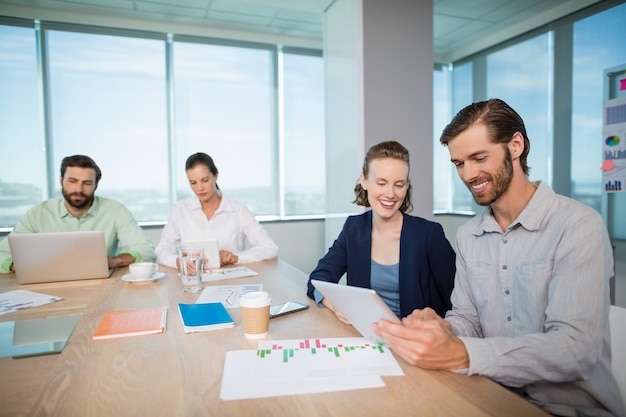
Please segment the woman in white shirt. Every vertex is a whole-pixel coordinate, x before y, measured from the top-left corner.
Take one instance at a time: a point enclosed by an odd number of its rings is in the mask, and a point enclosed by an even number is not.
[[[165,266],[178,267],[178,248],[187,240],[216,239],[219,247],[221,265],[256,262],[277,257],[278,248],[267,232],[256,220],[248,208],[244,205],[225,198],[217,185],[218,171],[212,158],[204,153],[195,153],[187,159],[185,168],[190,185],[197,198],[189,198],[177,202],[172,210],[167,224],[162,231],[161,239],[156,249],[157,261]],[[244,240],[250,245],[249,249],[244,249]]]

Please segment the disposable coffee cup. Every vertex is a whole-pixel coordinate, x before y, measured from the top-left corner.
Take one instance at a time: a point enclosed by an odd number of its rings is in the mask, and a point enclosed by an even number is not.
[[[262,338],[267,335],[269,327],[269,314],[271,298],[268,292],[260,291],[244,294],[240,299],[240,306],[242,313],[242,319],[245,336],[249,338]]]

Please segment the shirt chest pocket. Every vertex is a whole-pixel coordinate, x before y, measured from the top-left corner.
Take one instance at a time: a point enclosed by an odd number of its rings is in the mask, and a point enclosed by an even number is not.
[[[522,300],[530,304],[537,303],[536,308],[544,308],[547,302],[549,286],[553,276],[554,261],[550,259],[540,259],[538,260],[521,262],[516,270],[516,275],[520,277],[515,283],[514,287],[517,292],[517,299]]]
[[[501,297],[506,289],[506,294],[517,300],[516,305],[531,309],[542,308],[546,306],[548,294],[548,287],[552,278],[553,270],[553,261],[549,259],[522,261],[514,267],[511,275],[510,264],[506,280],[502,275],[498,265],[489,263],[475,263],[467,266],[467,273],[473,298],[479,308],[487,308],[490,302]],[[494,308],[493,304],[490,309]]]
[[[472,297],[477,307],[478,311],[485,311],[488,307],[491,298],[499,292],[498,270],[496,264],[482,263],[474,263],[472,264],[467,264],[467,276]]]

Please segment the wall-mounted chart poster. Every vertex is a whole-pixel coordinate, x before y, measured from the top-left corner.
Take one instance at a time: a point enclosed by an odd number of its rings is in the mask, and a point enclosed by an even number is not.
[[[603,184],[605,192],[622,192],[626,191],[626,97],[604,101],[603,112],[603,163],[601,168],[603,171]]]

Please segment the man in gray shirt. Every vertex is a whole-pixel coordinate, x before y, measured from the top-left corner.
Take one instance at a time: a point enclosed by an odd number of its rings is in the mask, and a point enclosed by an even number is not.
[[[493,99],[470,105],[460,111],[443,131],[440,141],[447,146],[460,177],[469,189],[477,203],[488,208],[459,229],[456,241],[457,252],[455,286],[451,296],[452,308],[443,320],[432,309],[416,310],[399,324],[382,321],[374,325],[374,331],[386,341],[392,350],[414,365],[430,369],[444,369],[486,376],[510,388],[551,414],[562,416],[625,416],[624,409],[612,372],[609,321],[609,281],[614,272],[611,244],[601,216],[591,208],[566,197],[558,195],[543,182],[531,182],[528,177],[527,157],[530,145],[522,118],[502,100]]]

